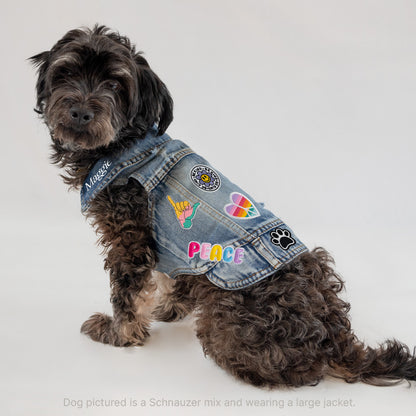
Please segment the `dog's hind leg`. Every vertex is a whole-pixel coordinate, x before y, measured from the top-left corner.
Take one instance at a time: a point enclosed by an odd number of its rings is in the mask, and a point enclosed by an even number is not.
[[[336,295],[342,288],[342,282],[329,266],[330,258],[324,250],[317,249],[300,257],[271,276],[247,288],[230,292],[214,287],[201,279],[198,289],[191,291],[197,295],[197,335],[202,344],[205,354],[210,356],[218,365],[240,379],[256,386],[269,387],[315,385],[327,374],[328,362],[334,355],[334,345],[327,320],[332,320],[334,330],[348,328],[349,322],[344,318],[349,305],[341,300]]]
[[[100,241],[107,255],[104,268],[110,272],[110,283],[112,291],[111,298],[113,309],[113,317],[98,313],[91,316],[81,327],[81,332],[90,336],[93,340],[118,346],[127,346],[142,345],[149,334],[148,331],[152,317],[152,310],[154,306],[156,287],[152,274],[152,270],[156,262],[156,258],[153,248],[153,240],[148,226],[147,209],[147,196],[143,188],[134,181],[130,181],[127,185],[110,187],[100,193],[92,202],[88,215],[94,218],[94,224],[101,236]]]
[[[276,275],[247,289],[230,292],[213,287],[202,281],[198,291],[196,329],[205,354],[210,357],[222,368],[236,377],[255,386],[266,387],[314,385],[324,376],[326,367],[325,356],[328,347],[324,345],[325,335],[324,325],[312,316],[303,304],[307,299],[296,286],[299,282],[290,283],[296,275],[286,281]],[[285,302],[293,304],[293,308],[284,305]]]
[[[195,279],[199,279],[199,276],[180,276],[174,280],[159,272],[157,277],[159,297],[158,298],[158,302],[153,312],[153,316],[155,320],[166,322],[171,322],[180,320],[187,316],[195,308],[195,299],[189,295]]]

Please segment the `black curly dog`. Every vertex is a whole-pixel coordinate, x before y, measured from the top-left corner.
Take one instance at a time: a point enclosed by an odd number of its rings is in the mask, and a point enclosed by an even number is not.
[[[392,384],[404,379],[416,381],[416,359],[407,346],[391,339],[375,349],[363,345],[352,332],[348,317],[349,305],[337,296],[344,284],[332,267],[332,259],[324,249],[318,248],[304,254],[271,276],[245,289],[230,291],[220,289],[203,276],[182,276],[174,280],[152,272],[157,261],[147,213],[148,202],[145,190],[133,179],[125,185],[109,185],[93,200],[87,216],[92,219],[106,253],[105,268],[109,272],[112,293],[113,317],[96,313],[83,324],[81,330],[94,340],[118,346],[138,346],[145,342],[152,319],[171,321],[180,319],[193,311],[196,317],[197,334],[206,353],[222,367],[237,377],[257,386],[298,386],[315,384],[327,374],[351,382],[361,381],[375,385]],[[66,170],[63,176],[65,183],[76,189],[80,188],[92,167],[100,158],[116,154],[143,136],[154,123],[158,124],[159,133],[163,133],[172,121],[173,103],[167,88],[128,39],[104,27],[71,30],[49,50],[32,57],[39,70],[37,85],[37,112],[41,114],[51,133],[53,154],[52,161]],[[277,229],[272,237],[275,243],[287,248],[291,243],[291,236]]]

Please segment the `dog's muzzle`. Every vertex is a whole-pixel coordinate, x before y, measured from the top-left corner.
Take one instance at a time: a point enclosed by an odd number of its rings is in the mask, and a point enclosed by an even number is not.
[[[93,111],[83,106],[72,106],[69,111],[71,123],[75,128],[82,128],[82,127],[87,125],[88,124],[93,120],[95,115]]]

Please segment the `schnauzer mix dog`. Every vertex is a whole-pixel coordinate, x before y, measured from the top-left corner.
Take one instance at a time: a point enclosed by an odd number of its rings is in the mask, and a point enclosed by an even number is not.
[[[93,221],[106,255],[105,266],[110,276],[113,317],[98,312],[85,321],[80,330],[96,341],[117,346],[139,346],[145,343],[152,320],[175,321],[194,311],[196,319],[196,331],[205,352],[220,366],[235,376],[254,385],[268,387],[314,385],[327,374],[350,382],[361,381],[377,385],[392,384],[405,379],[416,380],[416,359],[407,346],[390,339],[377,348],[366,347],[352,332],[348,316],[349,304],[338,297],[344,283],[333,268],[331,256],[322,247],[308,251],[287,226],[180,141],[172,140],[164,133],[172,120],[173,102],[166,87],[127,38],[102,26],[92,28],[71,30],[49,50],[29,58],[38,67],[37,94],[37,111],[43,118],[51,133],[54,163],[65,169],[64,182],[74,189],[81,189],[83,212]]]

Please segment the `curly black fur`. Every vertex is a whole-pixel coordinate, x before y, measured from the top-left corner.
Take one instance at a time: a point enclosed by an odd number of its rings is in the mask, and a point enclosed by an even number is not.
[[[342,378],[348,382],[361,381],[377,385],[389,385],[404,379],[416,381],[416,358],[406,346],[394,340],[388,341],[377,349],[366,347],[354,336],[348,318],[349,304],[337,297],[344,284],[332,267],[333,260],[323,248],[317,248],[300,256],[294,261],[268,278],[245,289],[230,292],[213,285],[203,276],[182,276],[174,281],[152,274],[157,258],[147,215],[147,193],[137,182],[130,180],[126,185],[110,185],[93,200],[87,214],[93,221],[106,255],[105,269],[109,271],[112,293],[113,317],[95,313],[80,328],[94,340],[119,346],[142,345],[149,334],[148,330],[152,319],[171,321],[182,318],[192,311],[196,313],[197,335],[206,353],[222,367],[237,377],[254,385],[268,387],[314,385],[326,375]],[[103,156],[117,153],[145,134],[149,127],[157,122],[161,134],[172,121],[172,100],[166,87],[127,38],[102,26],[70,31],[49,50],[30,58],[39,68],[37,87],[37,112],[42,115],[51,132],[53,153],[52,162],[65,169],[64,181],[75,189],[80,188],[92,166]]]
[[[70,31],[49,50],[29,58],[38,68],[39,74],[36,86],[37,94],[37,105],[36,112],[42,115],[51,132],[53,153],[52,162],[66,169],[65,183],[75,188],[80,187],[95,161],[104,156],[113,154],[127,147],[139,137],[143,137],[150,126],[157,122],[160,135],[164,132],[173,119],[173,102],[165,85],[151,69],[141,53],[136,51],[127,38],[111,31],[107,27],[97,25],[92,29],[76,29]],[[93,120],[81,128],[73,123],[70,116],[70,110],[76,105],[94,112]]]

